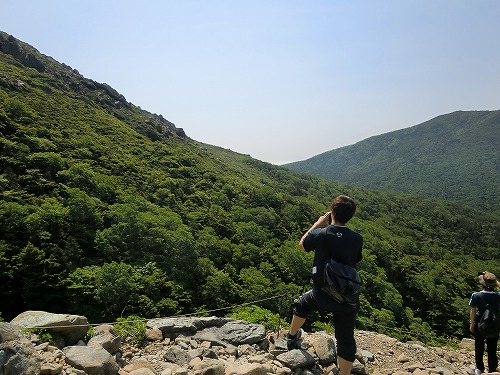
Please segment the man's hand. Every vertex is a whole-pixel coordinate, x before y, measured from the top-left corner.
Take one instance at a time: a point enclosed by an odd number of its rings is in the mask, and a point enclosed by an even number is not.
[[[333,212],[329,211],[323,215],[319,217],[316,223],[315,228],[322,228],[328,226],[330,221],[332,221],[332,213]]]
[[[313,224],[309,230],[305,233],[304,234],[299,242],[299,247],[303,248],[303,242],[306,236],[313,230],[319,228],[323,228],[329,225],[329,219],[331,218],[333,219],[332,215],[331,217],[332,212],[328,210],[328,212],[318,218],[318,220]]]

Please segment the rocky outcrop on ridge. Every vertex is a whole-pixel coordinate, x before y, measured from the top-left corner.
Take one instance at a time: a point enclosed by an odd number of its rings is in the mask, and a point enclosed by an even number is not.
[[[27,67],[35,69],[40,72],[44,72],[46,68],[42,61],[33,53],[28,49],[24,47],[11,35],[5,38],[0,34],[0,51],[8,54],[12,56],[22,64]],[[34,48],[30,46],[32,50]]]
[[[32,68],[43,74],[45,84],[38,87],[49,94],[55,90],[65,90],[75,93],[77,98],[86,101],[91,100],[98,104],[112,115],[127,124],[154,141],[175,137],[182,139],[188,138],[183,128],[177,128],[174,123],[167,120],[161,115],[153,114],[143,111],[126,100],[124,96],[108,84],[98,82],[83,76],[78,71],[63,63],[58,62],[52,58],[41,53],[34,47],[17,39],[13,36],[0,31],[0,51],[11,56],[17,63],[27,68]],[[0,72],[0,85],[12,90],[18,91],[31,90],[34,84],[13,78]],[[133,120],[138,111],[141,110],[143,120],[137,121]]]
[[[142,347],[135,346],[133,338],[121,339],[116,333],[112,325],[103,325],[94,328],[94,335],[86,343],[81,336],[76,344],[68,346],[62,337],[54,344],[43,342],[36,336],[21,330],[15,321],[36,321],[40,324],[42,315],[45,320],[44,327],[49,332],[58,333],[54,320],[61,319],[67,336],[72,322],[81,322],[82,317],[76,319],[72,316],[42,312],[26,312],[9,323],[0,323],[0,375],[30,374],[79,375],[258,375],[274,374],[285,375],[313,375],[318,374],[338,375],[335,338],[324,332],[304,333],[301,349],[287,351],[283,332],[267,332],[263,326],[233,319],[217,317],[193,317],[154,319],[146,323],[147,344]],[[464,339],[461,350],[426,347],[420,342],[403,343],[385,335],[364,331],[356,331],[358,350],[352,373],[359,375],[431,375],[438,374],[445,375],[473,373],[474,355],[470,340]],[[81,324],[74,324],[76,334],[68,336],[74,339],[82,333]]]

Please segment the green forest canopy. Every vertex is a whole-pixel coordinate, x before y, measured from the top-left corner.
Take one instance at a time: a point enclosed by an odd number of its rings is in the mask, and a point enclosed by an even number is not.
[[[499,220],[497,215],[483,213],[461,205],[406,195],[375,192],[297,173],[179,135],[164,119],[110,96],[110,91],[83,78],[77,72],[33,52],[45,65],[42,71],[24,66],[10,55],[0,52],[0,227],[0,315],[7,321],[27,309],[86,315],[92,323],[111,321],[122,315],[136,315],[148,318],[216,309],[264,299],[259,307],[289,320],[292,299],[309,287],[312,256],[296,246],[301,235],[328,207],[333,196],[344,193],[352,196],[360,206],[350,226],[364,235],[364,258],[359,267],[364,284],[358,327],[408,338],[460,337],[467,334],[468,299],[477,286],[476,271],[500,272]],[[328,315],[316,315],[307,323],[328,322]]]

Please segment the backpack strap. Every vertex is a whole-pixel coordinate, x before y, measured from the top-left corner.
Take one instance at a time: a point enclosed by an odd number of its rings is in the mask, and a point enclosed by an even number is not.
[[[482,293],[483,292],[479,292],[478,295],[483,304],[484,304],[485,308],[487,308],[489,304],[486,302]]]
[[[486,309],[490,307],[493,308],[500,308],[500,299],[497,300],[495,304],[495,302],[491,302],[489,303],[486,301],[482,292],[478,292],[479,297],[483,304],[484,304],[485,308]]]

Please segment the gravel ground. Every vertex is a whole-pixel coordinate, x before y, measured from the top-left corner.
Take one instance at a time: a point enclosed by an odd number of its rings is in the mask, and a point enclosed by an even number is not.
[[[370,373],[391,374],[397,373],[414,372],[416,368],[432,373],[446,373],[449,371],[453,373],[464,374],[469,373],[474,367],[474,353],[471,340],[464,340],[461,349],[426,347],[421,343],[417,342],[402,343],[388,336],[366,331],[356,331],[356,339],[359,353],[365,350],[373,354],[373,360],[367,362],[367,368]]]

